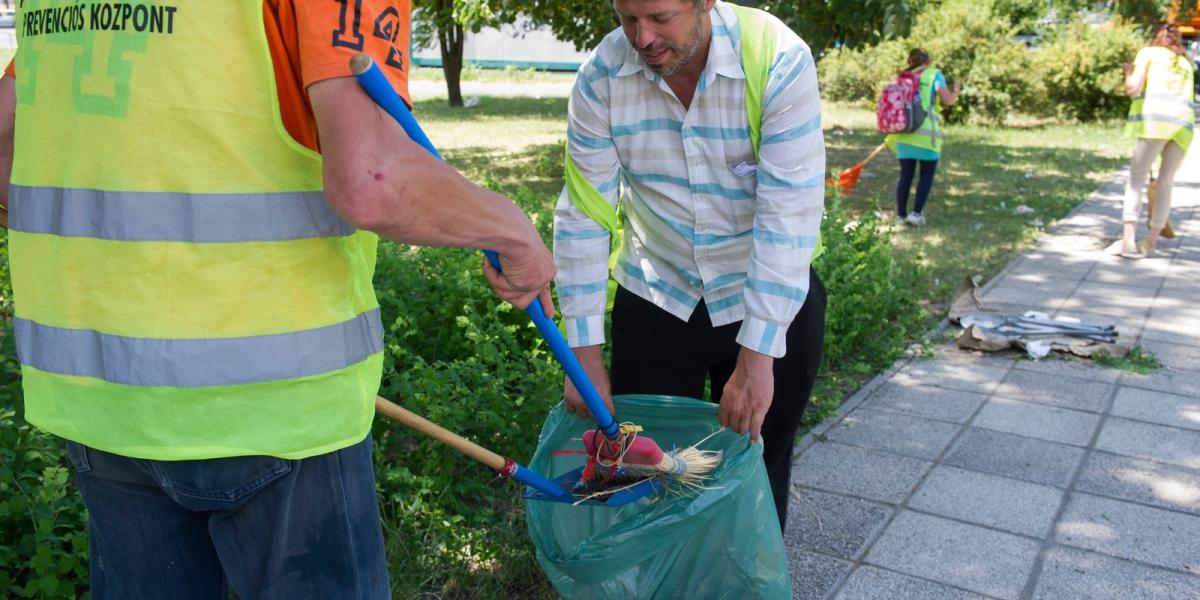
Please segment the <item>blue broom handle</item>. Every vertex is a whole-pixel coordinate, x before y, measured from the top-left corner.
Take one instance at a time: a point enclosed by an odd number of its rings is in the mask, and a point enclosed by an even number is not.
[[[548,344],[552,352],[578,391],[602,431],[609,440],[617,440],[619,426],[575,355],[552,320],[545,316],[540,299],[536,298],[524,310]],[[351,61],[351,69],[363,89],[377,104],[397,121],[412,140],[422,146],[437,158],[442,158],[413,116],[411,112],[374,61],[367,54],[358,54]],[[490,264],[498,271],[502,270],[498,255],[492,250],[483,250]]]

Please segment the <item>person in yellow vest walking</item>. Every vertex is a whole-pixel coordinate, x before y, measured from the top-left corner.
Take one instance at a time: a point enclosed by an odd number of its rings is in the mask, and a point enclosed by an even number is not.
[[[900,162],[900,174],[895,191],[897,223],[919,226],[925,225],[924,207],[931,192],[939,161],[943,142],[939,104],[948,107],[956,104],[962,85],[956,81],[952,89],[948,87],[945,77],[940,70],[930,67],[931,61],[929,54],[923,49],[917,48],[910,51],[907,70],[920,75],[918,92],[920,101],[927,115],[925,120],[914,133],[887,134],[885,141]],[[919,169],[919,176],[912,212],[908,211],[908,201],[914,178]]]
[[[1125,129],[1126,136],[1136,139],[1129,181],[1124,195],[1122,240],[1110,247],[1110,252],[1129,258],[1139,258],[1155,252],[1160,235],[1170,216],[1171,195],[1175,175],[1192,140],[1195,123],[1194,100],[1194,73],[1177,25],[1167,24],[1157,27],[1151,45],[1139,51],[1133,64],[1123,65],[1125,73],[1125,90],[1133,99]],[[1147,190],[1152,164],[1161,157],[1157,180],[1156,195],[1147,237],[1140,244],[1136,242],[1137,221]]]
[[[11,170],[11,186],[0,193],[9,213],[9,247],[15,302],[14,326],[29,422],[64,439],[88,510],[92,599],[224,599],[230,585],[245,599],[349,598],[382,600],[390,596],[372,464],[370,431],[383,360],[383,327],[372,284],[378,236],[409,244],[489,248],[499,253],[505,274],[486,273],[501,298],[523,307],[539,295],[549,308],[548,283],[555,271],[551,255],[525,214],[507,199],[477,187],[414,143],[360,88],[348,69],[351,55],[368,51],[407,99],[409,0],[212,2],[202,7],[140,4],[88,12],[51,0],[25,0],[17,11],[15,75],[0,82],[0,172]]]
[[[615,0],[614,5],[621,26],[608,35],[581,68],[569,102],[566,184],[555,210],[554,254],[559,271],[556,284],[571,346],[607,401],[611,384],[602,358],[611,239],[623,244],[611,272],[617,283],[612,313],[612,394],[661,394],[702,398],[708,381],[723,425],[764,443],[764,458],[781,527],[785,524],[794,438],[821,362],[826,292],[809,263],[820,250],[819,227],[823,212],[825,158],[815,64],[808,46],[776,18],[763,12],[713,0]],[[578,393],[568,380],[564,396],[569,410],[587,414]]]

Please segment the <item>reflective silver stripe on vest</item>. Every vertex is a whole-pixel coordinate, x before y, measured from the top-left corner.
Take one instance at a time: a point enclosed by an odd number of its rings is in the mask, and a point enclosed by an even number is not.
[[[923,127],[922,130],[917,130],[912,133],[917,133],[921,136],[928,136],[935,139],[942,139],[942,130],[926,130],[925,131]]]
[[[298,332],[237,338],[203,339],[150,339],[110,335],[90,330],[67,329],[44,325],[22,318],[13,319],[19,362],[47,373],[96,378],[112,383],[136,386],[185,388],[247,384],[286,380],[335,371],[360,362],[383,349],[383,330],[379,309],[374,309],[342,323]]]
[[[1194,127],[1194,120],[1165,115],[1151,114],[1139,114],[1137,115],[1131,115],[1126,119],[1131,122],[1141,122],[1146,121],[1151,122],[1166,123],[1179,126],[1191,132]]]
[[[202,243],[221,243],[290,240],[323,237],[340,237],[353,234],[356,229],[329,206],[321,192],[252,193],[248,194],[203,194],[107,191],[86,189],[35,187],[11,185],[9,215],[11,228],[21,232],[122,241],[146,242],[159,241]]]

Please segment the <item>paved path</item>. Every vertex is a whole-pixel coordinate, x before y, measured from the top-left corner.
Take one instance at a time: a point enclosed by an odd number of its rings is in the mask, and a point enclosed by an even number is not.
[[[932,358],[907,359],[874,380],[801,444],[795,465],[787,541],[796,598],[877,599],[1200,599],[1200,218],[1200,151],[1193,149],[1179,173],[1172,218],[1180,234],[1163,256],[1135,261],[1104,255],[1101,248],[1119,235],[1123,176],[1105,185],[984,288],[985,300],[1012,302],[1051,314],[1066,314],[1112,322],[1158,356],[1166,368],[1153,376],[1141,376],[1077,361],[962,352],[949,345],[937,348]]]

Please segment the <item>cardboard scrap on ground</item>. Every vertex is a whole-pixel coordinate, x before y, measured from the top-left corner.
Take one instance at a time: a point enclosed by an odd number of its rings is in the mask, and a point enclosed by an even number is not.
[[[1017,307],[998,303],[992,304],[984,303],[979,296],[978,288],[972,279],[966,277],[958,288],[948,316],[950,322],[963,327],[956,339],[956,345],[960,348],[987,351],[997,351],[1014,347],[1025,351],[1035,358],[1045,357],[1050,351],[1066,352],[1083,357],[1090,357],[1101,352],[1114,357],[1125,357],[1133,345],[1132,337],[1121,334],[1120,327],[1116,328],[1115,342],[1101,342],[1068,335],[1040,336],[1033,338],[1020,337],[989,331],[981,324],[1002,320],[1007,316],[1019,316],[1026,313]]]

